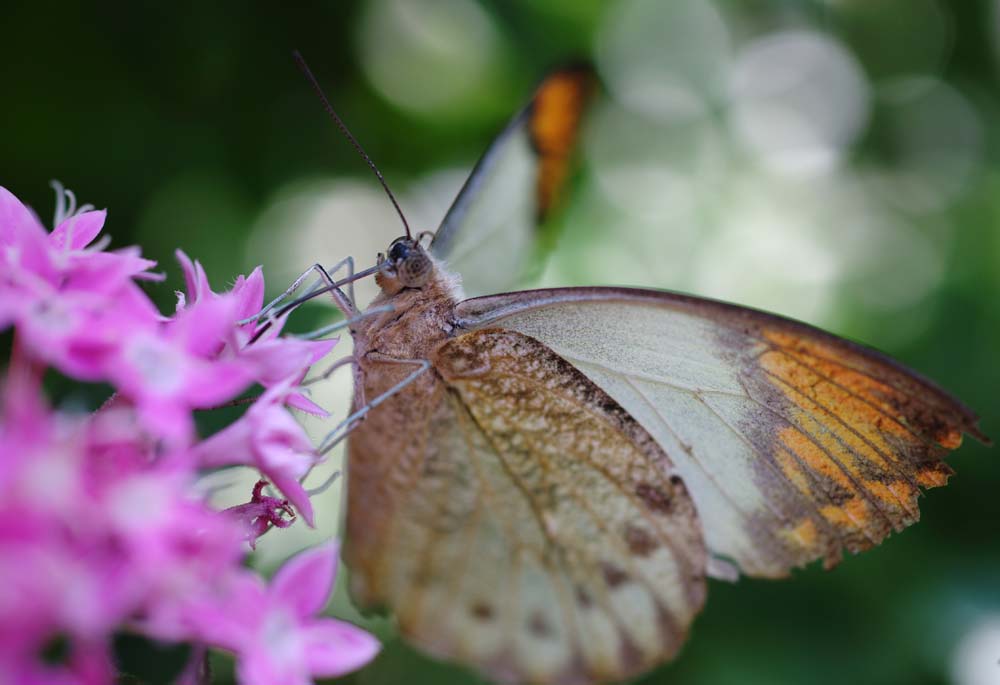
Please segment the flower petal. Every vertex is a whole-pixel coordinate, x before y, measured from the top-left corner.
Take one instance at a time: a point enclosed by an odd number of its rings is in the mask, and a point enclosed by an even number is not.
[[[310,670],[314,675],[322,677],[335,677],[360,668],[372,660],[381,649],[381,645],[375,637],[361,629],[348,623],[331,619],[321,619],[310,623],[301,633],[306,645],[306,658]]]
[[[288,607],[299,617],[304,619],[318,613],[324,606],[332,590],[336,572],[339,545],[332,542],[308,550],[291,558],[275,574],[270,585],[270,592],[275,601]]]
[[[194,304],[203,298],[208,297],[211,292],[207,276],[201,264],[197,260],[193,261],[181,250],[179,249],[175,251],[175,256],[181,264],[185,279],[189,304]]]
[[[257,314],[263,306],[265,287],[261,266],[257,266],[248,277],[239,276],[231,291],[239,303],[237,310],[237,318],[241,320]]]
[[[310,366],[330,352],[337,343],[337,339],[310,341],[293,338],[284,337],[267,340],[260,340],[240,350],[239,357],[247,360],[253,364],[255,377],[263,386],[268,387],[287,378],[292,378],[295,383],[305,376]]]
[[[295,477],[281,471],[271,470],[258,464],[259,468],[264,476],[270,479],[275,486],[293,506],[309,527],[314,527],[314,513],[308,493]]]
[[[324,418],[330,416],[329,412],[301,393],[295,392],[286,396],[286,403],[288,407],[316,416]]]
[[[16,245],[27,236],[45,236],[45,230],[34,213],[23,204],[20,200],[4,187],[0,186],[0,246]]]
[[[268,607],[266,590],[260,578],[254,572],[240,569],[222,578],[219,586],[209,593],[191,598],[182,608],[184,622],[193,633],[191,637],[212,646],[238,651],[255,642],[261,626],[266,618]]]
[[[243,417],[195,445],[193,449],[199,464],[205,468],[215,468],[239,464],[251,464],[255,461],[251,443],[252,428],[247,418]]]
[[[52,232],[49,236],[50,244],[58,248],[67,248],[67,238],[69,242],[68,249],[81,250],[92,242],[100,232],[106,220],[106,210],[84,212],[70,217],[61,222]]]
[[[225,361],[205,362],[193,365],[194,370],[186,384],[185,397],[192,408],[210,408],[233,399],[246,389],[252,383],[252,377],[248,369],[238,361]]]
[[[308,674],[305,665],[294,659],[290,659],[286,654],[272,654],[264,645],[252,651],[244,651],[238,655],[236,667],[237,682],[242,685],[314,685]]]
[[[56,272],[49,253],[48,235],[35,214],[6,189],[0,186],[0,261],[5,268],[18,267],[52,282],[56,279]]]
[[[153,396],[136,398],[138,414],[144,426],[156,435],[167,440],[171,447],[187,443],[194,435],[195,427],[190,411],[184,405]]]
[[[177,314],[169,325],[169,336],[180,343],[191,354],[204,357],[212,357],[220,351],[225,342],[228,331],[232,329],[236,320],[236,301],[228,295],[207,299],[193,300],[189,298],[188,307]]]

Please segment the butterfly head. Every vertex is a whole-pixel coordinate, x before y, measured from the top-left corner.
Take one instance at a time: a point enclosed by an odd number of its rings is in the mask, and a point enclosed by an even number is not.
[[[385,256],[380,255],[381,268],[376,277],[377,283],[386,294],[393,294],[404,288],[422,288],[430,279],[434,269],[433,262],[420,242],[404,236],[396,239],[391,243]]]

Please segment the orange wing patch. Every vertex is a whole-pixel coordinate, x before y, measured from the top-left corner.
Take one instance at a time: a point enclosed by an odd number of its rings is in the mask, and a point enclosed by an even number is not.
[[[818,512],[833,531],[840,544],[855,553],[879,543],[893,530],[899,531],[920,519],[917,501],[921,489],[945,485],[952,469],[942,461],[948,450],[957,448],[965,431],[985,440],[964,408],[935,387],[873,355],[858,352],[850,345],[818,341],[783,330],[765,328],[759,332],[767,346],[756,359],[768,382],[787,403],[782,412],[790,424],[776,432],[774,443],[775,461],[788,481],[800,492],[818,504]],[[813,519],[803,519],[784,534],[785,539],[806,548],[824,549],[831,542],[818,533]],[[838,558],[827,555],[826,565],[833,565]]]
[[[530,112],[529,128],[532,142],[540,157],[537,185],[539,216],[543,220],[557,204],[568,175],[570,158],[576,142],[584,110],[595,88],[596,79],[590,67],[579,67],[559,71],[548,77],[537,90]]]

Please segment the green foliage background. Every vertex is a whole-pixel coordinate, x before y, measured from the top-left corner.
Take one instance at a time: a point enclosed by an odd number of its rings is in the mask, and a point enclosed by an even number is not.
[[[469,166],[547,69],[570,58],[590,57],[621,5],[590,0],[469,0],[493,36],[489,55],[468,54],[485,64],[443,104],[414,108],[372,83],[371,55],[406,55],[377,29],[380,15],[396,12],[406,33],[407,11],[432,15],[428,1],[401,10],[390,2],[268,3],[31,3],[15,1],[3,4],[0,49],[0,182],[47,217],[52,206],[49,179],[58,178],[84,200],[110,209],[108,228],[116,246],[138,243],[171,274],[157,293],[166,307],[180,283],[171,252],[178,246],[203,261],[218,286],[262,261],[273,288],[293,272],[245,246],[261,215],[296,184],[351,179],[373,186],[369,173],[327,119],[289,57],[294,47],[305,54],[339,110],[395,188],[403,188],[436,169]],[[842,150],[841,168],[892,170],[907,162],[889,125],[891,99],[880,85],[903,74],[920,73],[953,88],[977,122],[974,163],[932,211],[902,212],[912,239],[930,233],[937,276],[918,298],[887,308],[867,307],[865,293],[881,286],[863,279],[833,279],[824,292],[831,302],[814,321],[883,349],[948,387],[981,413],[985,433],[1000,437],[997,354],[1000,350],[1000,116],[1000,44],[997,5],[983,0],[959,2],[719,0],[738,48],[775,31],[807,31],[826,36],[855,58],[873,93],[864,127]],[[640,680],[644,683],[1000,683],[1000,638],[993,637],[992,680],[961,680],[958,650],[972,630],[1000,621],[1000,470],[997,452],[969,443],[951,460],[958,473],[950,486],[923,499],[921,524],[829,573],[810,567],[784,582],[711,583],[708,605],[679,659]],[[671,249],[668,222],[656,238],[629,236],[629,213],[595,197],[600,185],[587,166],[570,201],[560,249],[569,255],[548,278],[576,283],[607,279],[600,260],[588,259],[588,245],[641,240],[635,262]],[[422,657],[386,633],[386,651],[372,666],[344,680],[361,684],[478,682],[473,676]],[[864,232],[845,232],[856,253],[902,274],[927,268],[906,251],[865,244]],[[772,266],[755,262],[752,252],[727,258],[751,294],[731,296],[764,308],[781,308],[783,299],[752,294]],[[448,70],[466,57],[436,56],[443,66],[419,73],[420,60],[394,66],[412,83],[432,89],[465,74]],[[837,214],[836,197],[825,199],[823,183],[805,174],[774,201],[795,203],[800,195]],[[630,268],[627,259],[614,280],[635,285],[686,287],[699,281]],[[966,133],[930,111],[927,127],[945,152]],[[731,195],[700,187],[713,212],[725,212]],[[660,160],[684,168],[690,152],[680,147]],[[399,231],[387,222],[371,245],[386,245]],[[727,121],[726,106],[715,103],[708,120]],[[332,234],[362,230],[346,222],[328,226]],[[743,170],[757,168],[742,155],[734,155]],[[321,254],[314,258],[333,263],[343,254]],[[694,242],[704,239],[695,221]],[[373,254],[356,254],[365,266]]]

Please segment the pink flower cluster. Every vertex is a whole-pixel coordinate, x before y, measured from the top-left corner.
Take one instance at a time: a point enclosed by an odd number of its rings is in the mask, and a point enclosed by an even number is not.
[[[188,284],[171,316],[162,316],[136,282],[160,279],[135,247],[109,252],[98,237],[105,220],[104,211],[75,211],[71,194],[61,192],[56,227],[50,233],[13,194],[0,186],[0,327],[12,341],[11,357],[0,390],[0,683],[113,683],[117,670],[110,643],[118,632],[138,633],[154,640],[230,650],[236,657],[239,682],[295,685],[357,669],[375,655],[379,645],[370,635],[348,624],[317,616],[328,599],[336,570],[337,548],[331,543],[293,557],[268,583],[242,564],[250,543],[270,528],[287,526],[296,513],[312,525],[312,506],[300,481],[318,460],[312,445],[287,408],[321,412],[298,388],[310,366],[330,351],[336,341],[308,341],[280,335],[283,320],[271,322],[265,330],[253,317],[263,305],[264,283],[260,268],[223,293],[212,292],[202,266],[177,253]],[[200,472],[236,464],[254,466],[262,477],[247,503],[222,512],[210,506],[194,487]],[[86,414],[51,409],[42,391],[43,375],[50,369],[78,381],[108,383],[115,391],[97,411]],[[238,420],[206,439],[199,439],[191,412],[230,402],[255,385],[265,389]],[[284,498],[263,494],[268,480]]]

